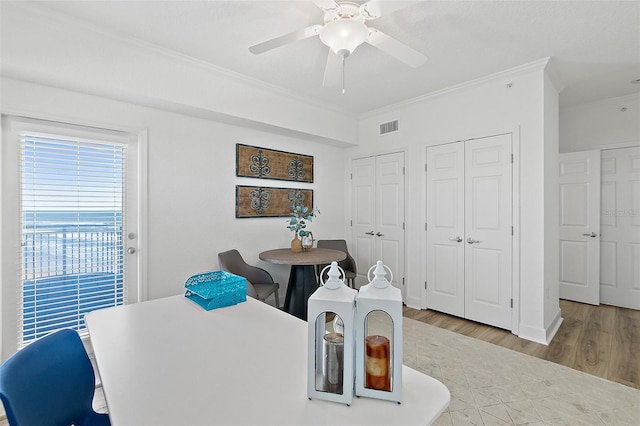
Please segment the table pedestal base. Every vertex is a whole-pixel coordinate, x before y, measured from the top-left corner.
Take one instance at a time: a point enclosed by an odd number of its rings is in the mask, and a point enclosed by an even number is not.
[[[292,265],[288,283],[284,305],[284,310],[289,313],[303,320],[307,321],[307,300],[319,286],[316,279],[315,270],[313,265]]]

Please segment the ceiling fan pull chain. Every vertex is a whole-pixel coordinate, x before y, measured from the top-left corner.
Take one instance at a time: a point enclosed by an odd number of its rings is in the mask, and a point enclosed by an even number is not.
[[[342,61],[342,94],[344,94],[346,92],[345,87],[345,63],[346,55],[344,54],[341,55]]]

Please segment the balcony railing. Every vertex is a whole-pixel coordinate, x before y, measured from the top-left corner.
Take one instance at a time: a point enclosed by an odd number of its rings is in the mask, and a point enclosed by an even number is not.
[[[124,300],[124,265],[122,227],[82,223],[84,224],[39,226],[35,229],[24,229],[22,234],[23,238],[22,255],[22,341],[25,343],[57,329],[67,327],[82,331],[85,327],[83,315],[96,309],[122,304]]]

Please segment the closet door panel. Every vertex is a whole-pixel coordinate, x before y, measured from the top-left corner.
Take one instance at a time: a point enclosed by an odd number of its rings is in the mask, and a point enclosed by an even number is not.
[[[605,150],[601,152],[601,214],[600,230],[601,234],[600,251],[600,299],[602,303],[631,308],[640,309],[640,147]]]
[[[600,268],[600,151],[584,151],[582,152],[560,154],[559,187],[560,229],[560,261],[559,292],[560,298],[584,303],[599,304],[600,298],[599,284]]]
[[[427,246],[426,250],[427,276],[427,308],[436,310],[458,316],[464,317],[464,293],[465,289],[464,274],[464,151],[464,141],[451,144],[441,145],[427,148]]]
[[[404,298],[404,286],[403,282],[404,272],[404,184],[404,152],[381,155],[376,157],[376,186],[377,190],[376,199],[376,231],[375,235],[377,260],[381,260],[393,271],[393,279],[392,284],[401,290]]]
[[[465,151],[465,317],[469,319],[503,328],[512,329],[511,308],[512,286],[511,281],[512,255],[512,190],[511,135],[500,135],[466,142]]]
[[[352,201],[353,249],[354,251],[353,256],[358,266],[358,281],[368,283],[366,276],[369,266],[364,267],[363,265],[371,265],[375,263],[375,212],[376,198],[375,178],[376,170],[374,157],[358,159],[352,161]]]

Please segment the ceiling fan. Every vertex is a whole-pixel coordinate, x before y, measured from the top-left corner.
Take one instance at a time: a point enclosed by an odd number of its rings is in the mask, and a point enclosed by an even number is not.
[[[340,69],[342,73],[342,91],[344,94],[344,70],[345,60],[357,47],[365,42],[379,49],[410,66],[416,68],[422,65],[427,59],[425,55],[372,27],[367,26],[366,22],[407,6],[407,2],[370,0],[361,5],[347,1],[323,0],[312,0],[324,13],[324,25],[316,24],[249,47],[249,51],[255,54],[259,54],[293,42],[318,35],[323,43],[330,47],[323,82],[324,86],[333,86],[339,79]]]

